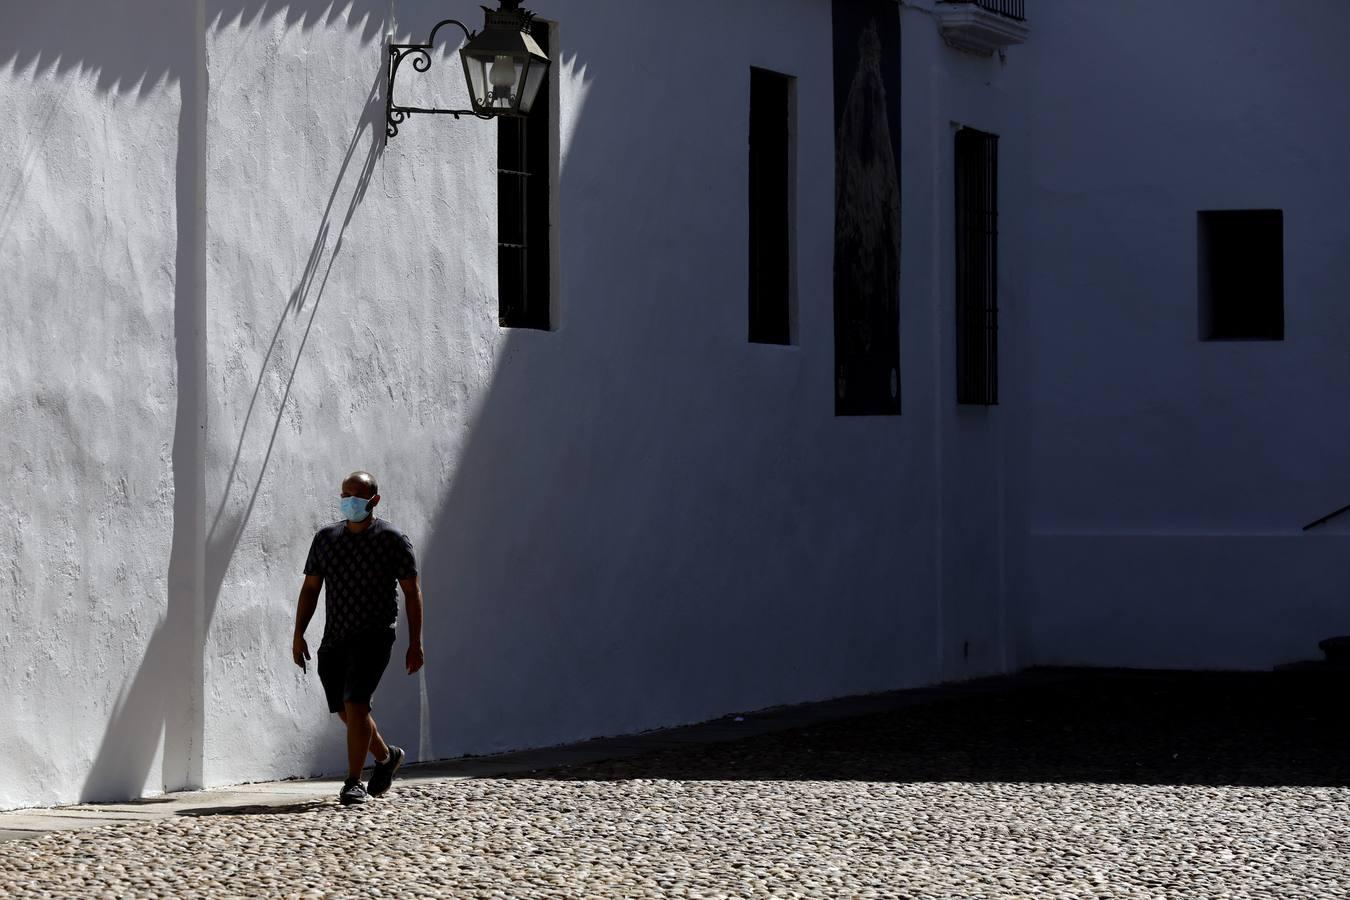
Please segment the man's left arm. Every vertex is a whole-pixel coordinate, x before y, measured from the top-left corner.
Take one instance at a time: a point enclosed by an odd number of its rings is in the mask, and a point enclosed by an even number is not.
[[[407,674],[413,674],[420,670],[424,663],[424,655],[422,635],[423,629],[423,600],[418,576],[414,575],[410,578],[398,580],[405,597],[405,605],[408,622],[409,644],[406,657]]]

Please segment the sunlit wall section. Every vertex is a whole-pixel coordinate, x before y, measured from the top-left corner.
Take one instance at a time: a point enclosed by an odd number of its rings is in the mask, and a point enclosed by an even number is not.
[[[169,614],[171,591],[190,602],[191,584],[174,560],[181,512],[175,502],[175,467],[185,459],[176,402],[180,362],[191,368],[193,335],[177,312],[194,306],[192,285],[176,277],[180,244],[193,241],[178,191],[183,77],[191,56],[192,16],[163,3],[142,3],[117,16],[82,4],[52,2],[8,10],[0,48],[0,155],[0,300],[5,324],[0,331],[0,418],[6,513],[0,526],[0,685],[6,711],[0,751],[10,763],[0,786],[0,807],[126,797],[159,790],[170,776],[163,764],[165,732],[175,727],[169,659],[180,622]],[[161,45],[187,40],[183,52]]]

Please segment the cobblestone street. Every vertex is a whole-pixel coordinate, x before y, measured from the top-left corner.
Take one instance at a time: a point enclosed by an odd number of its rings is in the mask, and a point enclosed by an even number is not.
[[[1350,896],[1350,797],[1343,680],[1327,676],[1098,673],[1007,694],[965,697],[786,732],[520,776],[397,785],[389,797],[355,809],[314,801],[266,811],[233,810],[0,843],[0,896],[500,896],[1064,897],[1273,898]]]

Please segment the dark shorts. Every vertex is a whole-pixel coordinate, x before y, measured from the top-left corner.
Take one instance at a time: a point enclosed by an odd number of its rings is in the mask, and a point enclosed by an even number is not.
[[[346,702],[370,704],[374,692],[389,661],[395,634],[393,628],[388,630],[352,638],[319,647],[317,666],[330,711],[336,713],[343,709]]]

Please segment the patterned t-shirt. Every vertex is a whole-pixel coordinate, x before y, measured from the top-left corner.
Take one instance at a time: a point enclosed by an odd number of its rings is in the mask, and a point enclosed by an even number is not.
[[[385,631],[394,627],[398,615],[397,581],[414,577],[417,571],[412,545],[408,537],[381,519],[376,519],[362,532],[351,532],[343,520],[318,531],[314,537],[303,573],[324,578],[326,621],[321,645],[331,645],[359,635]]]

